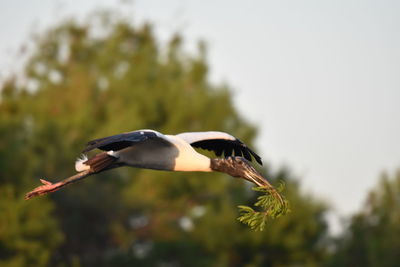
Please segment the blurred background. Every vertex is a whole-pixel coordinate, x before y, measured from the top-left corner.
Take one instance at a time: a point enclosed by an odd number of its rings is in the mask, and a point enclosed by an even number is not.
[[[0,2],[0,198],[0,266],[397,266],[400,259],[400,75],[400,3],[396,1],[226,1],[137,0],[133,1],[14,0]],[[249,184],[221,174],[173,173],[125,168],[95,176],[51,195],[27,201],[23,201],[24,194],[39,184],[39,177],[55,181],[74,174],[74,162],[87,141],[96,138],[142,128],[149,128],[172,134],[187,131],[219,130],[229,132],[251,145],[264,159],[263,172],[274,184],[284,180],[292,212],[288,215],[270,222],[264,232],[254,232],[237,221],[237,205],[254,203],[257,197]]]

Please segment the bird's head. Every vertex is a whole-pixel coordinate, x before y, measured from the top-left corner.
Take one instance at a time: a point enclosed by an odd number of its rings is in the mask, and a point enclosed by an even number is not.
[[[230,176],[243,178],[249,181],[254,183],[259,186],[270,188],[273,188],[271,184],[258,172],[250,164],[247,160],[241,157],[235,156],[237,157],[217,158],[211,160],[211,169],[214,171],[223,172],[229,174]]]

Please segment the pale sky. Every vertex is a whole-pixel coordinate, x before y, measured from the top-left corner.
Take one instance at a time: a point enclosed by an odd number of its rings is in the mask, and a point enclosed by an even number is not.
[[[260,130],[256,145],[264,159],[271,163],[275,169],[284,165],[289,167],[302,182],[303,189],[331,203],[338,214],[347,215],[361,208],[367,192],[374,185],[383,169],[392,172],[400,165],[400,1],[337,0],[333,1],[309,0],[278,1],[184,0],[138,0],[124,10],[125,14],[132,14],[132,20],[137,23],[147,20],[154,22],[157,35],[163,41],[175,31],[182,32],[187,42],[187,49],[191,51],[199,39],[205,40],[209,46],[208,58],[211,68],[211,79],[216,82],[227,82],[234,90],[235,104],[244,117],[258,126]],[[56,23],[61,18],[72,15],[82,18],[95,7],[110,7],[121,1],[25,0],[4,1],[0,2],[0,75],[18,67],[17,49],[32,31],[38,31]]]

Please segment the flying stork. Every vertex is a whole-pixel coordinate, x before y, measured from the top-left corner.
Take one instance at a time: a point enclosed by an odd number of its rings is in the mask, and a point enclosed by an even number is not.
[[[40,179],[43,184],[25,195],[25,199],[55,191],[68,184],[75,182],[91,175],[115,168],[125,166],[157,170],[176,171],[224,172],[234,177],[240,177],[252,182],[259,186],[265,186],[274,189],[249,163],[253,158],[262,166],[261,158],[241,141],[230,134],[216,131],[200,132],[187,132],[174,135],[165,135],[153,130],[138,130],[89,141],[82,153],[86,153],[95,149],[103,150],[89,159],[85,156],[75,162],[75,167],[77,174],[59,182],[55,183]],[[211,159],[197,152],[194,148],[200,148],[213,151],[219,157],[224,153],[224,157]]]

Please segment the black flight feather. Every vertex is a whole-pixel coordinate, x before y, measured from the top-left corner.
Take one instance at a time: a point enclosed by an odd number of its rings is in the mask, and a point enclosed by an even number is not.
[[[223,152],[225,157],[229,156],[233,156],[234,151],[235,155],[242,156],[247,160],[252,161],[252,155],[256,161],[262,166],[262,162],[260,156],[259,156],[238,139],[234,140],[222,139],[209,139],[207,140],[203,140],[191,143],[191,146],[198,148],[201,148],[207,150],[214,151],[219,158]]]

